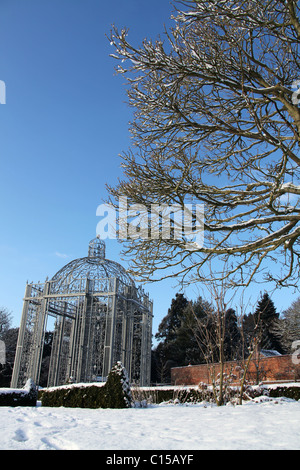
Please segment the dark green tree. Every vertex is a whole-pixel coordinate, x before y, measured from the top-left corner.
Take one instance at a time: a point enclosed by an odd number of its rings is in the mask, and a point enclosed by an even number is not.
[[[280,332],[279,321],[279,313],[277,313],[275,306],[268,293],[264,293],[262,297],[258,302],[257,307],[254,314],[254,320],[256,325],[256,335],[258,343],[261,349],[272,349],[276,350],[280,353],[285,353],[284,349],[282,345],[282,333]]]
[[[117,362],[115,366],[111,370],[108,376],[107,381],[105,385],[105,392],[106,406],[109,408],[130,408],[132,400],[131,390],[127,372],[123,366],[121,362]]]
[[[189,303],[184,312],[184,318],[178,333],[179,337],[185,338],[185,364],[199,364],[205,362],[204,342],[204,328],[206,331],[211,328],[211,323],[210,319],[213,314],[213,309],[210,303],[199,296],[196,300]],[[182,343],[184,344],[183,338]]]
[[[184,361],[184,352],[182,346],[178,340],[178,330],[180,329],[184,316],[184,311],[188,304],[187,300],[182,293],[177,293],[176,296],[172,300],[171,305],[166,316],[162,320],[158,328],[158,331],[155,336],[160,342],[154,351],[156,367],[156,376],[158,382],[167,383],[171,382],[171,368],[182,365]]]
[[[225,326],[224,349],[224,357],[226,361],[236,360],[241,358],[242,354],[242,341],[241,332],[238,323],[238,321],[235,310],[229,307],[225,314]]]
[[[197,364],[205,362],[205,352],[202,346],[204,342],[202,326],[205,324],[205,330],[213,326],[209,319],[212,313],[212,308],[209,302],[200,297],[194,301],[188,302],[186,298],[181,294],[176,294],[167,315],[163,319],[160,325],[156,338],[161,340],[154,352],[155,358],[157,377],[157,382],[170,382],[171,378],[171,367],[178,367],[190,364]]]
[[[184,295],[178,292],[173,300],[172,298],[171,306],[168,310],[167,314],[162,320],[158,328],[157,334],[155,335],[156,339],[161,340],[168,343],[174,340],[177,335],[177,331],[181,324],[182,319],[184,315],[184,310],[187,306],[188,302]]]
[[[241,330],[243,350],[243,354],[245,358],[248,357],[249,351],[250,351],[252,346],[253,346],[253,341],[257,333],[256,332],[256,326],[254,313],[249,313],[245,315],[244,315],[242,319]]]

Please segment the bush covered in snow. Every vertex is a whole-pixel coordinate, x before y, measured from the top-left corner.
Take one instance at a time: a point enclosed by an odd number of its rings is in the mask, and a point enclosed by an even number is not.
[[[132,399],[131,390],[129,379],[126,371],[121,362],[117,362],[117,363],[112,369],[108,376],[107,381],[105,385],[105,400],[109,408],[127,408],[131,406]]]
[[[43,406],[56,407],[64,406],[62,407],[83,408],[125,408],[131,406],[131,394],[130,385],[126,371],[119,361],[112,369],[108,376],[107,381],[103,386],[99,385],[74,385],[65,387],[61,387],[47,390],[47,389],[40,391],[40,397]]]
[[[37,389],[33,381],[30,378],[25,384],[24,388],[20,389],[4,388],[0,388],[0,406],[36,406],[37,398]]]

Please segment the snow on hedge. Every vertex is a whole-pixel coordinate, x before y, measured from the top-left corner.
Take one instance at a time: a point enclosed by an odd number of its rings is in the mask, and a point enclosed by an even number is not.
[[[0,406],[35,406],[37,399],[37,391],[36,386],[32,380],[33,379],[28,379],[24,387],[20,389],[14,388],[0,388]]]

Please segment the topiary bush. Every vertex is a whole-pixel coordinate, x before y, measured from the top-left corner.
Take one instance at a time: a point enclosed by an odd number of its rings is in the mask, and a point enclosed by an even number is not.
[[[130,407],[132,402],[132,398],[131,389],[127,373],[121,362],[117,362],[110,372],[105,385],[105,398],[108,408],[126,408]]]

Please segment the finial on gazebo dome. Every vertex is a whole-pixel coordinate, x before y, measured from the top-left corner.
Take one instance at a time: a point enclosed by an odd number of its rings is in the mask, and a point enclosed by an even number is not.
[[[97,237],[92,240],[89,242],[88,257],[95,258],[105,259],[105,242],[102,240],[100,240],[100,236],[98,234]]]

